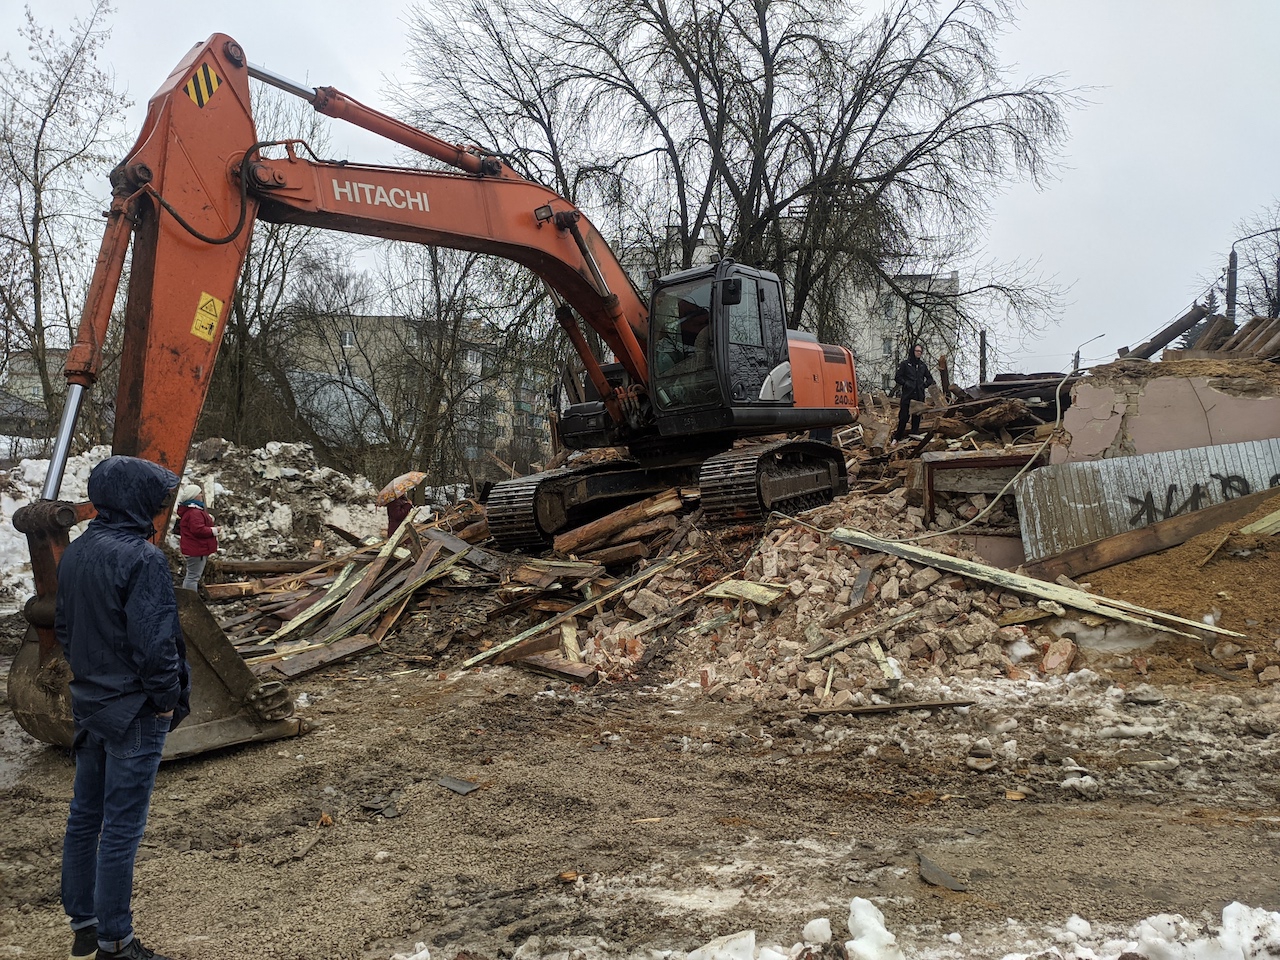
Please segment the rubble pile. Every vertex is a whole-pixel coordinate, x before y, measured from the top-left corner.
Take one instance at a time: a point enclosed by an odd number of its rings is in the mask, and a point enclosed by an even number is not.
[[[373,505],[378,490],[366,477],[351,477],[317,463],[313,449],[307,444],[272,442],[261,448],[248,451],[215,437],[193,446],[184,479],[200,485],[208,498],[208,504],[223,532],[220,537],[221,557],[246,559],[298,555],[298,544],[326,538],[334,545],[339,541],[328,525],[337,526],[361,537],[385,533],[386,515]]]
[[[1064,610],[1049,603],[1047,612],[1030,599],[882,554],[862,552],[836,543],[813,528],[852,527],[889,539],[919,537],[923,527],[922,512],[899,495],[863,496],[852,494],[806,516],[806,524],[785,524],[766,534],[740,575],[761,590],[754,601],[745,594],[705,603],[693,614],[685,660],[710,697],[807,709],[869,706],[886,703],[900,692],[904,678],[1006,676],[1020,678],[1068,672],[1074,660],[1074,646],[1028,620],[1045,621]],[[676,572],[657,577],[650,585],[623,595],[629,612],[647,618],[669,611],[699,587]],[[630,623],[600,621],[587,657],[608,661],[610,648],[629,638]],[[930,546],[973,560],[952,539],[929,540]]]

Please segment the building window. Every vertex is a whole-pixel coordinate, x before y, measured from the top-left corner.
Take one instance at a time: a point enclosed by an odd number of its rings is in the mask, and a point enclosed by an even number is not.
[[[882,356],[887,359],[892,358],[894,350],[894,342],[892,337],[884,337],[882,340]]]
[[[345,349],[354,348],[356,344],[355,341],[355,334],[353,330],[343,330],[340,335],[340,346]]]

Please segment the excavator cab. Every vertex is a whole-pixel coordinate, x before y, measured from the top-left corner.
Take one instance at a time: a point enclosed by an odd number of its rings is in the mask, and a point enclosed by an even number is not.
[[[688,432],[718,432],[734,426],[740,417],[734,410],[755,410],[748,419],[770,419],[763,411],[786,409],[794,405],[790,388],[788,339],[778,278],[769,272],[750,269],[727,259],[716,264],[670,275],[656,284],[651,303],[650,365],[654,406],[660,432],[666,434],[663,424],[685,436]]]

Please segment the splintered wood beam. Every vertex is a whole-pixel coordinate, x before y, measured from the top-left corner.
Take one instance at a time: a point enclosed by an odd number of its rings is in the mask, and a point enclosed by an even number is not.
[[[602,548],[582,555],[584,559],[606,566],[617,566],[630,564],[642,559],[647,559],[649,555],[649,548],[647,544],[638,541],[620,543]]]
[[[404,538],[411,527],[410,523],[404,522],[385,542],[372,562],[366,568],[360,579],[353,587],[331,620],[331,624],[338,625],[351,617],[377,582],[400,540]]]
[[[291,679],[378,648],[378,643],[368,635],[358,634],[331,644],[322,644],[281,659],[271,664],[272,670]]]
[[[271,635],[259,642],[262,645],[273,644],[298,631],[303,627],[338,605],[355,584],[355,575],[358,565],[354,563],[348,563],[331,586],[323,599],[283,625]]]
[[[463,558],[463,553],[456,553],[440,563],[430,566],[436,552],[425,550],[422,555],[407,575],[404,583],[389,594],[359,610],[354,616],[344,623],[333,626],[321,642],[331,642],[342,638],[362,628],[368,622],[412,595],[420,588],[445,573]]]
[[[832,540],[884,553],[1002,587],[1012,591],[1052,601],[1089,613],[1199,640],[1199,634],[1186,632],[1178,627],[1233,637],[1246,636],[1205,622],[1189,620],[1164,612],[1146,608],[1114,598],[1099,596],[944,554],[904,542],[883,540],[857,530],[839,528],[830,535]]]
[[[596,520],[556,536],[554,540],[554,549],[561,553],[573,553],[605,542],[630,527],[662,515],[678,512],[683,504],[678,488],[671,488],[650,497],[622,508]]]

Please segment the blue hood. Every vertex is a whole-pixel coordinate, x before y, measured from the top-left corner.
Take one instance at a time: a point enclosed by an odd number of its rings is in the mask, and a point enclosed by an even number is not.
[[[98,512],[97,522],[124,531],[136,532],[146,539],[154,533],[153,520],[179,482],[178,476],[166,468],[147,460],[126,456],[112,456],[96,465],[91,472],[88,483],[88,495]]]

